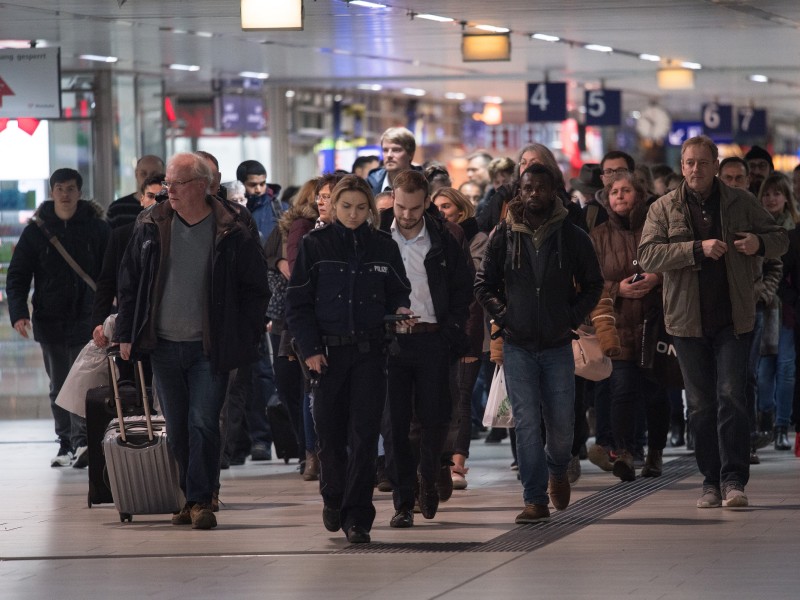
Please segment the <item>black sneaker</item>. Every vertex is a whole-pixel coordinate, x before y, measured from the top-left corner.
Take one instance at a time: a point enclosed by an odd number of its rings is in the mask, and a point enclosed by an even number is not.
[[[75,455],[75,459],[72,465],[73,468],[80,469],[86,468],[88,465],[88,446],[81,446],[76,449]]]
[[[66,467],[70,465],[72,461],[73,456],[70,448],[62,444],[59,449],[58,453],[55,457],[51,459],[51,467]]]
[[[327,506],[324,505],[322,515],[323,523],[326,529],[331,532],[335,532],[341,529],[341,513],[340,509]]]

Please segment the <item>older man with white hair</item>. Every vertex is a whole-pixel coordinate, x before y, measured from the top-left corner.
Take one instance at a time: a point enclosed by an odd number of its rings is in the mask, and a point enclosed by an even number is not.
[[[205,159],[195,154],[176,154],[168,163],[164,185],[168,191],[168,200],[152,208],[139,219],[120,268],[118,289],[119,307],[115,334],[123,359],[143,353],[149,354],[169,433],[169,444],[179,464],[181,485],[188,502],[172,519],[174,525],[191,524],[194,529],[209,529],[217,526],[211,503],[219,466],[220,446],[219,419],[230,370],[255,361],[268,297],[266,260],[257,237],[253,235],[239,207],[209,194],[215,178]]]

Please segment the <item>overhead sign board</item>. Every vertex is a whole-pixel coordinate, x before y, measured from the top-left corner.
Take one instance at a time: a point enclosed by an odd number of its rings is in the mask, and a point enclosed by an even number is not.
[[[585,91],[586,125],[591,126],[619,126],[621,123],[621,90],[601,89]]]
[[[731,105],[724,105],[713,102],[703,105],[701,117],[704,129],[704,133],[714,139],[718,137],[728,138],[732,136],[733,130],[733,111]]]
[[[737,129],[740,134],[755,136],[763,136],[767,135],[767,113],[765,109],[756,109],[748,107],[746,108],[739,108],[737,111]]]
[[[59,48],[31,48],[29,49],[10,49],[0,50],[0,118],[26,118],[49,119],[61,117],[60,71]]]
[[[528,100],[527,117],[527,122],[537,122],[564,121],[567,117],[567,88],[564,82],[551,83],[545,82],[527,83],[527,96]]]

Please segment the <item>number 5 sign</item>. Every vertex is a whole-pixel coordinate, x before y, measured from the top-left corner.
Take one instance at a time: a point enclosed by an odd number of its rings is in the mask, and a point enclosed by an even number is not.
[[[528,103],[527,118],[528,122],[562,121],[567,118],[567,92],[566,83],[553,83],[540,82],[527,84],[527,93]]]
[[[585,95],[586,121],[586,125],[595,126],[617,126],[621,124],[621,93],[619,90],[599,89],[601,90],[586,90]]]

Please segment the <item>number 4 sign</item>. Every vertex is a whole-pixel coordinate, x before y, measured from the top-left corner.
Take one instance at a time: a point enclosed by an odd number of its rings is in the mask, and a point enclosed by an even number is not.
[[[527,84],[527,93],[528,103],[527,118],[528,122],[562,121],[567,118],[567,92],[566,83],[533,82]]]

